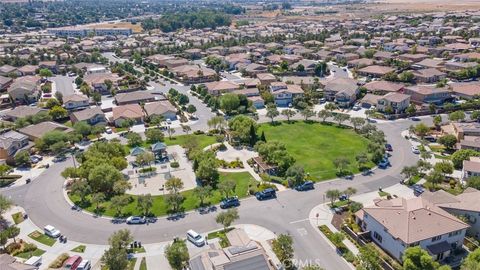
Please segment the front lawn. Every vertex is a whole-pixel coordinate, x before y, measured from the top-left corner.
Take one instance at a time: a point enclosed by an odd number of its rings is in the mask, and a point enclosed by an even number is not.
[[[220,172],[220,182],[230,179],[234,180],[236,182],[235,195],[241,198],[247,197],[249,188],[257,183],[253,177],[248,172],[232,173],[224,173]],[[168,206],[163,195],[153,196],[153,205],[150,211],[154,216],[162,216],[168,214]],[[199,207],[200,201],[195,195],[194,190],[188,190],[180,193],[185,197],[182,206],[184,211],[192,210]],[[122,216],[139,215],[141,214],[137,206],[136,196],[130,195],[133,199],[131,203],[124,207],[122,212]],[[217,204],[221,201],[223,197],[219,190],[214,190],[211,195],[205,202],[209,204]],[[86,211],[94,212],[95,206],[88,202],[83,206],[78,196],[69,195],[71,200],[76,204],[83,207]],[[110,207],[110,202],[108,201],[102,204],[103,208],[101,214],[107,216],[115,216],[115,210]],[[87,196],[87,200],[91,199]]]
[[[193,139],[196,140],[200,149],[204,149],[206,147],[215,143],[216,143],[216,139],[215,136],[210,136],[202,134],[200,135],[188,134],[190,135],[181,135],[172,137],[172,139],[169,139],[167,134],[165,137],[165,144],[168,145],[179,145],[183,147],[189,139]]]
[[[56,240],[38,231],[34,231],[28,235],[32,239],[41,243],[48,246],[52,246],[55,244]]]
[[[79,253],[84,253],[86,248],[86,246],[84,245],[80,245],[76,247],[71,250],[71,251]]]
[[[18,257],[24,259],[28,259],[34,256],[40,256],[44,254],[45,252],[44,250],[40,249],[37,248],[36,250],[27,252],[23,252],[16,255],[16,257]]]
[[[345,157],[349,159],[351,163],[349,170],[354,173],[358,173],[359,171],[355,158],[358,153],[367,152],[368,140],[361,136],[355,133],[352,129],[339,127],[335,124],[309,123],[302,121],[298,121],[290,123],[281,121],[278,125],[264,124],[259,127],[258,134],[260,134],[263,130],[267,141],[279,141],[284,143],[288,152],[295,158],[298,164],[303,165],[306,173],[309,173],[312,180],[317,181],[335,178],[337,171],[333,163],[336,158]],[[374,164],[368,164],[370,167]]]
[[[218,231],[212,232],[207,235],[207,239],[209,240],[217,238],[221,239],[220,240],[220,242],[219,242],[222,248],[225,248],[231,245],[226,235],[226,233],[223,229]],[[228,232],[234,229],[235,228],[227,228],[227,232]]]
[[[12,214],[12,218],[15,224],[18,224],[24,221],[24,217],[23,213],[19,212]]]

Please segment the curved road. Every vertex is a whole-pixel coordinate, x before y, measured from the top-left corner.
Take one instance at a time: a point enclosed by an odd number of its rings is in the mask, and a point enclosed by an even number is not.
[[[392,167],[386,170],[376,170],[371,176],[356,176],[352,181],[340,179],[316,184],[315,190],[301,193],[293,190],[287,190],[279,193],[277,200],[258,201],[254,198],[248,198],[242,201],[239,211],[240,219],[236,222],[246,224],[257,224],[267,228],[276,233],[289,233],[294,237],[295,257],[303,262],[307,260],[318,263],[326,269],[350,269],[335,253],[310,224],[308,217],[309,213],[313,207],[324,202],[325,191],[333,188],[341,190],[351,186],[356,188],[359,194],[375,190],[379,187],[386,187],[398,183],[403,166],[415,163],[418,157],[410,152],[410,143],[401,137],[400,133],[414,123],[408,120],[400,120],[376,125],[386,133],[387,140],[395,148],[391,159]],[[159,218],[157,222],[152,224],[135,226],[123,224],[114,224],[108,219],[98,218],[71,210],[69,204],[65,201],[62,190],[63,180],[60,174],[64,168],[73,165],[72,159],[53,165],[30,184],[0,191],[5,195],[24,208],[33,222],[40,227],[51,224],[58,228],[72,240],[85,243],[98,244],[106,244],[108,239],[112,232],[124,228],[130,229],[136,239],[145,243],[153,243],[172,240],[176,236],[183,236],[188,229],[193,229],[199,232],[206,232],[219,228],[214,219],[216,213],[202,215],[195,212],[187,213],[185,217],[175,221]]]

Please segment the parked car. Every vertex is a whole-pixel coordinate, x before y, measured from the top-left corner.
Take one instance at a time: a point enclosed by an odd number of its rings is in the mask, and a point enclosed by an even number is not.
[[[145,224],[146,222],[146,221],[145,217],[133,216],[131,216],[127,218],[126,221],[127,224]]]
[[[60,236],[61,235],[60,231],[56,229],[56,228],[51,225],[48,225],[44,227],[44,233],[48,236],[54,238],[56,238]]]
[[[187,240],[193,243],[195,246],[200,247],[204,245],[205,243],[205,238],[199,234],[192,230],[188,230],[190,231],[187,231]]]
[[[344,201],[348,199],[348,196],[346,194],[342,194],[337,198],[341,201]]]
[[[38,256],[34,256],[30,257],[26,262],[25,260],[25,264],[33,266],[38,267],[42,264],[42,257]]]
[[[347,174],[349,175],[345,175],[344,178],[344,179],[349,180],[353,180],[354,176],[353,174]]]
[[[110,134],[112,134],[112,129],[109,127],[108,126],[105,130],[105,133]]]
[[[410,117],[410,120],[415,121],[421,121],[421,119],[417,117]]]
[[[319,101],[320,104],[326,103],[326,98],[320,98]]]
[[[75,270],[77,269],[79,265],[82,261],[82,257],[77,255],[74,255],[67,259],[64,264],[64,269]]]
[[[389,152],[393,151],[393,148],[391,144],[385,144],[385,148],[387,152],[388,150]]]
[[[224,209],[232,207],[238,207],[240,204],[240,202],[237,196],[235,196],[233,197],[227,198],[221,201],[220,204],[220,208]]]
[[[418,197],[419,196],[423,193],[424,193],[425,189],[420,185],[416,184],[412,186],[413,192],[414,190],[414,195]]]
[[[371,175],[373,173],[370,169],[366,169],[362,171],[362,175],[365,176]]]
[[[383,158],[378,164],[378,167],[382,169],[384,169],[390,166],[391,166],[391,165],[388,159],[387,158]]]
[[[89,270],[91,269],[91,265],[90,261],[86,260],[82,260],[80,264],[78,265],[77,270]]]
[[[64,155],[59,155],[61,156],[56,156],[53,160],[53,162],[58,163],[56,162],[61,162],[66,160],[66,156]]]
[[[416,154],[420,154],[420,149],[419,151],[418,147],[414,146],[412,146],[412,148],[411,148],[413,153]]]
[[[425,136],[424,139],[429,142],[436,142],[436,138],[432,136],[428,135],[430,136]]]
[[[268,188],[264,190],[256,193],[255,196],[258,200],[262,200],[274,198],[276,197],[276,193],[275,189],[271,188]]]
[[[354,105],[352,109],[355,111],[358,111],[362,108],[360,106],[356,105]]]
[[[306,181],[301,184],[298,185],[294,188],[298,191],[305,191],[309,190],[314,189],[314,182],[312,181]]]

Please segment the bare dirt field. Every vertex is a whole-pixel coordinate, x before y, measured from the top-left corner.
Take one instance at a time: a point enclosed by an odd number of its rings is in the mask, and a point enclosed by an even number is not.
[[[412,12],[419,11],[417,12],[438,11],[452,11],[471,10],[480,9],[480,0],[416,0],[378,0],[375,4],[380,11],[393,12]]]
[[[133,24],[129,22],[117,22],[113,23],[102,23],[90,25],[96,28],[126,28],[133,29],[131,30],[135,33],[139,33],[143,30],[140,23],[134,24]]]

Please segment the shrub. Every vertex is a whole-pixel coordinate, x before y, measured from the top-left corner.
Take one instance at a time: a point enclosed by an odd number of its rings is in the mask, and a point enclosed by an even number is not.
[[[5,249],[8,254],[13,254],[18,251],[20,251],[21,247],[22,247],[20,243],[11,243],[7,245]]]
[[[23,245],[23,249],[22,252],[27,252],[34,251],[38,248],[37,247],[35,244],[31,243],[26,243]]]
[[[355,261],[355,255],[350,251],[348,251],[344,253],[343,256],[346,261],[351,263]]]
[[[139,173],[143,173],[154,172],[156,171],[156,167],[146,167],[148,168],[143,168],[139,170]]]
[[[222,144],[219,145],[218,149],[219,151],[223,151],[227,150],[227,149],[226,145],[222,143]]]
[[[200,130],[197,130],[193,132],[193,134],[198,135],[205,134],[205,132]]]
[[[179,168],[179,163],[175,161],[173,162],[171,162],[170,165],[172,168]]]
[[[216,142],[223,142],[225,138],[223,135],[217,135],[215,136]],[[226,146],[225,149],[219,149],[223,151],[224,150],[226,150]]]
[[[64,253],[60,255],[48,266],[51,268],[58,269],[62,267],[64,263],[69,257],[70,256],[66,253]]]

